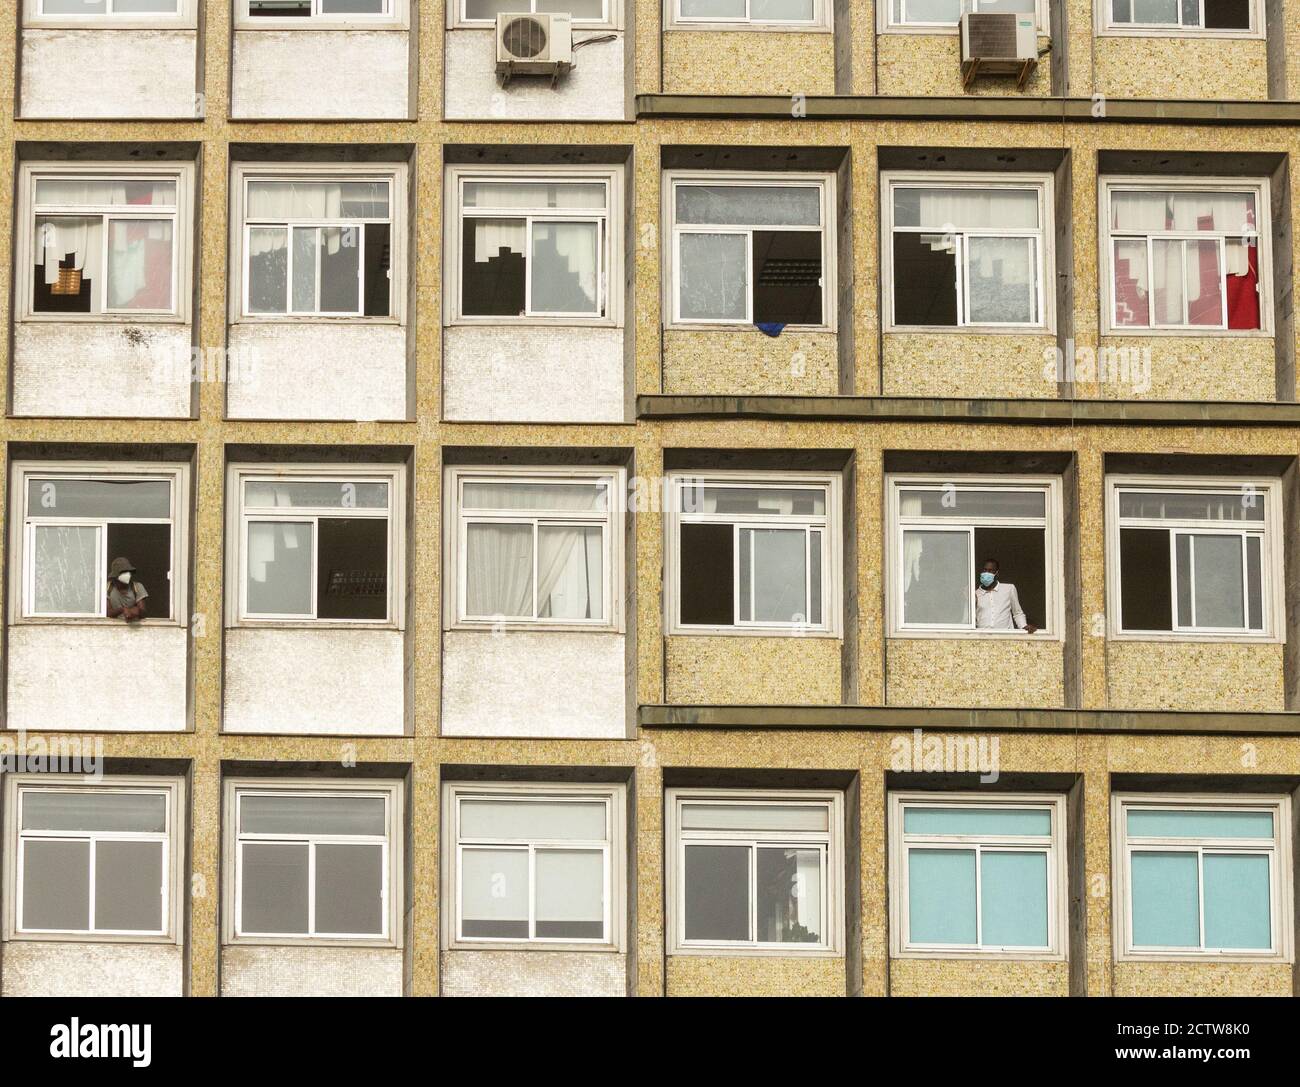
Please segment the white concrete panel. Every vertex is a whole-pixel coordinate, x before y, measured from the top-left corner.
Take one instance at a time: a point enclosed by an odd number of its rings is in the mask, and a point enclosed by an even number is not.
[[[444,415],[448,420],[506,422],[623,422],[625,418],[625,370],[623,330],[614,328],[452,326],[444,329],[443,381]]]
[[[186,418],[191,417],[192,338],[190,325],[134,324],[114,322],[17,322],[14,327],[13,385],[13,414],[28,416]]]
[[[550,77],[516,77],[505,89],[498,84],[496,73],[495,31],[491,28],[453,29],[445,32],[444,109],[447,120],[624,120],[628,109],[624,62],[625,34],[618,32],[612,41],[598,43],[574,52],[574,68],[552,89]],[[605,35],[608,31],[579,29],[574,31],[574,41]]]
[[[6,727],[14,730],[158,732],[186,729],[187,660],[187,628],[122,622],[117,624],[15,624],[8,631]]]
[[[182,947],[175,944],[142,944],[97,942],[32,941],[19,940],[6,943],[0,953],[0,996],[83,997],[183,996],[184,959]]]
[[[229,945],[222,949],[221,970],[221,996],[401,996],[403,992],[403,952],[398,948]]]
[[[625,636],[611,633],[509,631],[495,634],[489,631],[447,631],[443,638],[442,736],[623,739],[628,735]]]
[[[627,995],[627,964],[625,955],[612,952],[587,952],[528,950],[484,950],[449,950],[442,955],[440,991],[443,996],[594,996],[618,997]]]
[[[196,76],[197,30],[31,29],[22,30],[19,114],[24,118],[127,119],[195,118],[202,115],[198,107]]]
[[[403,420],[408,418],[406,328],[392,324],[367,325],[288,322],[235,324],[229,328],[228,341],[232,359],[238,358],[238,378],[227,383],[227,414],[232,419],[350,420]]]
[[[405,733],[403,632],[393,630],[282,628],[235,628],[225,631],[224,732],[268,734],[399,735]]]
[[[231,115],[237,119],[407,119],[409,114],[409,33],[404,30],[241,30],[234,32]]]

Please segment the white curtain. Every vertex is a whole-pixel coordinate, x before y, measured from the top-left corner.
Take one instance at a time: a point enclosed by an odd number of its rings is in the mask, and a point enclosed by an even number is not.
[[[261,583],[267,582],[267,566],[281,557],[280,550],[297,550],[300,545],[300,535],[307,526],[300,523],[293,523],[251,522],[249,526],[248,549],[248,572],[251,581]]]
[[[905,594],[920,573],[920,564],[923,548],[923,540],[915,533],[903,532],[903,566],[904,590]],[[920,516],[922,512],[922,497],[911,497],[903,495],[900,499],[900,517],[913,517]]]
[[[963,231],[967,230],[1028,229],[1038,228],[1038,190],[1010,189],[972,189],[956,187],[947,189],[935,188],[902,188],[895,191],[895,224],[901,226],[918,226],[929,229]]]
[[[603,184],[586,182],[564,183],[513,183],[504,182],[471,182],[466,184],[464,203],[465,208],[516,208],[539,212],[549,209],[603,209],[605,205],[605,188]]]
[[[526,247],[526,222],[522,219],[474,219],[474,261],[480,263],[484,263],[498,255],[500,249],[505,248],[511,252],[524,255]]]
[[[469,525],[467,531],[467,610],[470,615],[530,617],[533,613],[533,549],[534,527],[530,524],[507,524],[482,523]]]
[[[34,200],[38,207],[55,206],[62,208],[118,206],[131,208],[146,207],[176,207],[176,183],[171,181],[88,180],[68,178],[37,180]]]
[[[73,267],[81,270],[93,279],[98,274],[103,242],[103,219],[99,217],[50,217],[38,219],[37,244],[44,270],[44,281],[47,286],[56,283],[59,273],[59,264],[69,253],[73,254]]]
[[[558,619],[603,619],[602,532],[597,527],[543,526],[539,529],[538,594],[539,617]]]
[[[325,219],[343,219],[387,214],[387,187],[381,183],[355,182],[255,182],[248,184],[245,218],[249,220]],[[281,248],[269,230],[254,230],[250,233],[250,255],[257,256],[271,249]],[[342,230],[327,230],[324,237],[327,253],[336,254],[341,246]],[[306,230],[315,233],[316,227],[298,227],[294,230]],[[361,227],[351,228],[359,233]]]

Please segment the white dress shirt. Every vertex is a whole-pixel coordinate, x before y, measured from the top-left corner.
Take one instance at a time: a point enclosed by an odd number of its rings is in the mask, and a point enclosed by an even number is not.
[[[998,581],[989,590],[982,587],[976,587],[976,627],[998,629],[1023,629],[1026,625],[1026,617],[1020,605],[1014,585]]]

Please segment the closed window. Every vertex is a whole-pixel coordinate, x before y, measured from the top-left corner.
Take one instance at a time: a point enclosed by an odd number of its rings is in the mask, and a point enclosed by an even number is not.
[[[470,946],[510,944],[545,946],[549,944],[618,945],[621,939],[623,845],[624,791],[621,786],[456,786],[447,788],[446,803],[455,848],[449,873],[451,882],[450,939],[455,943]]]
[[[28,619],[107,619],[120,610],[122,600],[110,601],[120,571],[128,569],[130,604],[144,603],[143,620],[177,620],[181,600],[184,525],[182,516],[189,470],[181,465],[105,465],[23,462],[14,465],[15,493],[22,496],[23,522],[13,569],[20,575],[21,618]]]
[[[113,17],[136,19],[147,16],[174,16],[181,13],[182,0],[36,0],[37,14],[46,17],[71,18]]]
[[[448,573],[456,585],[454,623],[469,626],[504,622],[529,626],[583,626],[610,628],[620,623],[618,587],[622,582],[621,497],[623,474],[620,470],[527,471],[453,468],[448,479],[455,535],[448,542]]]
[[[233,542],[237,560],[237,613],[239,619],[380,624],[400,621],[401,542],[402,473],[395,469],[260,469],[248,466],[231,468],[232,493],[238,496],[238,519]]]
[[[1202,32],[1233,32],[1239,35],[1258,30],[1257,0],[1101,0],[1109,29],[1191,33]]]
[[[887,491],[892,524],[890,561],[892,626],[895,634],[972,632],[982,634],[1040,632],[1055,634],[1060,620],[1062,558],[1060,552],[1059,480],[1045,479],[892,476]]]
[[[402,886],[399,825],[401,786],[394,782],[365,785],[228,781],[229,846],[233,871],[231,937],[246,940],[349,940],[363,942],[394,942],[396,906],[393,897]]]
[[[667,520],[671,569],[668,581],[670,624],[674,631],[723,630],[748,633],[806,631],[834,633],[839,626],[839,477],[806,473],[766,475],[719,473],[698,475],[676,474],[670,476],[671,513]]]
[[[834,205],[832,177],[778,174],[733,176],[681,172],[667,177],[669,212],[672,233],[671,322],[678,325],[705,324],[829,327],[833,324],[833,287],[834,240],[828,225]]]
[[[667,849],[670,868],[670,940],[676,952],[711,949],[740,951],[831,952],[837,948],[841,926],[842,810],[840,794],[829,792],[759,792],[688,790],[669,790],[667,801],[670,814]]]
[[[453,0],[458,14],[456,26],[494,26],[499,14],[533,13],[542,14],[568,14],[573,25],[616,25],[620,7],[615,0]]]
[[[890,0],[881,4],[882,26],[886,29],[904,29],[913,28],[928,29],[956,27],[963,12],[1003,13],[1033,16],[1038,28],[1045,33],[1047,28],[1047,5],[1037,0]]]
[[[829,5],[823,0],[673,0],[672,22],[688,27],[694,24],[720,24],[788,26],[798,28],[829,27],[830,15]]]
[[[282,25],[300,21],[308,25],[339,23],[389,23],[405,16],[405,0],[239,0],[239,21],[241,26],[254,27],[267,24]]]
[[[1280,582],[1277,520],[1280,497],[1276,480],[1158,482],[1150,479],[1112,478],[1109,482],[1111,510],[1115,525],[1111,538],[1111,582],[1119,612],[1118,631],[1184,634],[1266,636],[1277,630],[1275,588]]]
[[[168,937],[175,934],[179,782],[168,779],[136,779],[114,776],[96,784],[54,784],[47,775],[10,775],[8,799],[14,835],[10,839],[11,935],[54,935]]]
[[[1290,955],[1289,799],[1285,797],[1202,797],[1118,795],[1113,797],[1117,906],[1122,952],[1130,957],[1170,957],[1231,956],[1284,958]]]
[[[886,310],[890,327],[967,327],[1044,328],[1051,312],[1051,178],[1044,176],[1011,183],[994,175],[976,178],[966,175],[884,175],[889,218],[884,243],[886,262]]]
[[[895,794],[891,796],[891,877],[895,907],[895,952],[925,955],[992,954],[1031,957],[1065,957],[1066,874],[1064,868],[1064,798],[1026,795]]]
[[[510,321],[610,324],[617,321],[619,293],[610,286],[621,282],[621,261],[618,188],[621,170],[549,170],[519,168],[479,172],[455,167],[449,173],[448,265],[456,270],[449,283],[450,319],[492,324]]]
[[[1109,270],[1105,311],[1111,330],[1236,331],[1260,330],[1269,327],[1265,210],[1268,203],[1267,182],[1175,183],[1110,180],[1103,185],[1104,251]]]

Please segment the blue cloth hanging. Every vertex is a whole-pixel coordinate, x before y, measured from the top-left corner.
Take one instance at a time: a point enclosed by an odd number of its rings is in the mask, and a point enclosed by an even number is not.
[[[786,326],[785,322],[756,322],[755,327],[760,331],[766,335],[774,338],[780,335]]]

